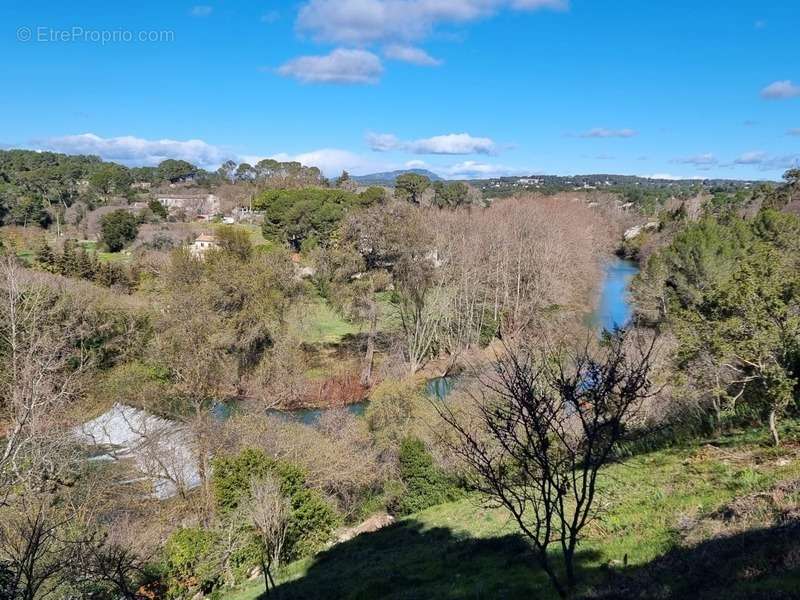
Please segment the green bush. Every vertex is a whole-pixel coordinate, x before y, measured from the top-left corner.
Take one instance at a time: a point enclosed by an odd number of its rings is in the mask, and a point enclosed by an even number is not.
[[[163,219],[168,219],[168,210],[159,200],[153,199],[148,202],[148,207],[153,214],[154,215]]]
[[[420,511],[432,506],[455,500],[461,497],[464,493],[434,463],[431,455],[422,441],[416,438],[406,438],[401,444],[399,457],[400,477],[404,489],[392,502],[390,508],[396,514],[405,515]]]
[[[420,434],[421,423],[426,423],[425,410],[429,405],[416,381],[385,379],[371,391],[365,415],[366,422],[378,448],[383,452],[395,452],[405,438]]]
[[[217,583],[222,568],[214,558],[213,550],[217,542],[216,537],[212,531],[200,528],[181,528],[174,532],[167,541],[164,548],[166,566],[168,573],[175,581],[178,587],[200,588],[205,592],[210,591]]]
[[[285,559],[290,560],[309,555],[317,551],[330,541],[333,531],[340,521],[333,508],[319,492],[307,487],[305,473],[300,467],[283,461],[276,461],[257,449],[246,449],[236,456],[219,458],[214,461],[212,484],[217,504],[223,515],[229,515],[248,498],[251,481],[269,475],[274,475],[280,480],[282,494],[290,499],[292,512],[288,528],[285,550]]]
[[[138,233],[139,221],[137,217],[128,211],[121,209],[112,212],[103,216],[100,221],[102,241],[110,252],[117,252],[123,249],[126,244],[134,240]]]

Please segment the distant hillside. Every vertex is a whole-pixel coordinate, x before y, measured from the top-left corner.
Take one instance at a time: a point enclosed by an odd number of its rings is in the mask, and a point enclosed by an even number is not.
[[[712,191],[733,191],[744,188],[753,188],[763,183],[779,183],[747,180],[719,179],[663,179],[611,174],[590,174],[569,176],[547,175],[514,176],[475,180],[470,183],[480,188],[485,197],[501,197],[523,191],[540,191],[546,193],[583,189],[600,189],[619,192],[625,190],[638,189],[643,191],[678,192],[692,192],[701,190]]]
[[[413,173],[427,177],[432,181],[439,181],[443,179],[436,174],[426,169],[408,169],[406,170],[399,170],[388,172],[376,173],[359,176],[352,176],[352,179],[361,184],[366,185],[394,185],[398,176],[408,173]]]

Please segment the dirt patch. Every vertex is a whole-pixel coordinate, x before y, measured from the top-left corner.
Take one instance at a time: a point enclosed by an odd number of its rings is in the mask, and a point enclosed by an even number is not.
[[[337,534],[337,538],[335,543],[340,543],[348,541],[363,533],[372,533],[392,524],[395,522],[395,518],[387,514],[377,514],[370,517],[357,526],[348,528],[341,529]]]

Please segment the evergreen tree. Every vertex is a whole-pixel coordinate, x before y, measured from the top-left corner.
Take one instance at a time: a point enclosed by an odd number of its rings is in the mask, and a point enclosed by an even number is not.
[[[85,249],[81,247],[76,251],[76,274],[80,277],[87,280],[93,280],[96,269],[96,266],[94,257],[88,253]]]
[[[77,258],[74,240],[65,240],[62,253],[58,261],[58,271],[61,275],[68,276],[74,276],[78,274],[78,269]]]
[[[58,271],[58,261],[55,253],[45,238],[42,238],[41,244],[35,254],[35,260],[38,266],[42,269],[49,272],[54,273]]]

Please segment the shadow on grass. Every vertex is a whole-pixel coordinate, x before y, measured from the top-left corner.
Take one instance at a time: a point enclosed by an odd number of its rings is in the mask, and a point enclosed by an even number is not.
[[[605,581],[590,597],[600,599],[700,598],[710,600],[758,599],[787,600],[800,598],[800,521],[794,520],[777,526],[749,530],[735,534],[706,540],[693,546],[676,548],[646,565],[606,574]]]
[[[274,600],[321,599],[375,600],[380,599],[532,599],[556,597],[546,577],[538,567],[525,540],[516,535],[485,539],[463,537],[443,527],[425,529],[421,523],[412,520],[399,523],[335,546],[317,556],[303,577],[282,584],[270,597]],[[616,570],[601,564],[598,554],[583,552],[577,558],[583,586],[581,598],[606,599],[697,598],[727,600],[757,598],[784,600],[800,598],[800,522],[793,521],[779,526],[753,530],[709,540],[688,548],[677,548],[645,565]]]
[[[545,574],[535,566],[535,561],[528,545],[520,536],[512,535],[487,539],[479,539],[461,536],[444,527],[424,529],[422,524],[414,520],[400,522],[373,533],[363,534],[347,542],[339,544],[318,555],[302,578],[283,583],[271,598],[280,600],[311,599],[395,599],[454,599],[459,598],[482,599],[555,598]],[[579,559],[585,561],[594,558],[585,552]]]
[[[329,344],[326,346],[333,351],[333,356],[338,359],[346,359],[355,356],[362,356],[366,349],[369,335],[366,331],[344,334],[338,342]],[[376,352],[386,353],[390,351],[393,343],[393,337],[385,332],[378,331],[374,340]]]

